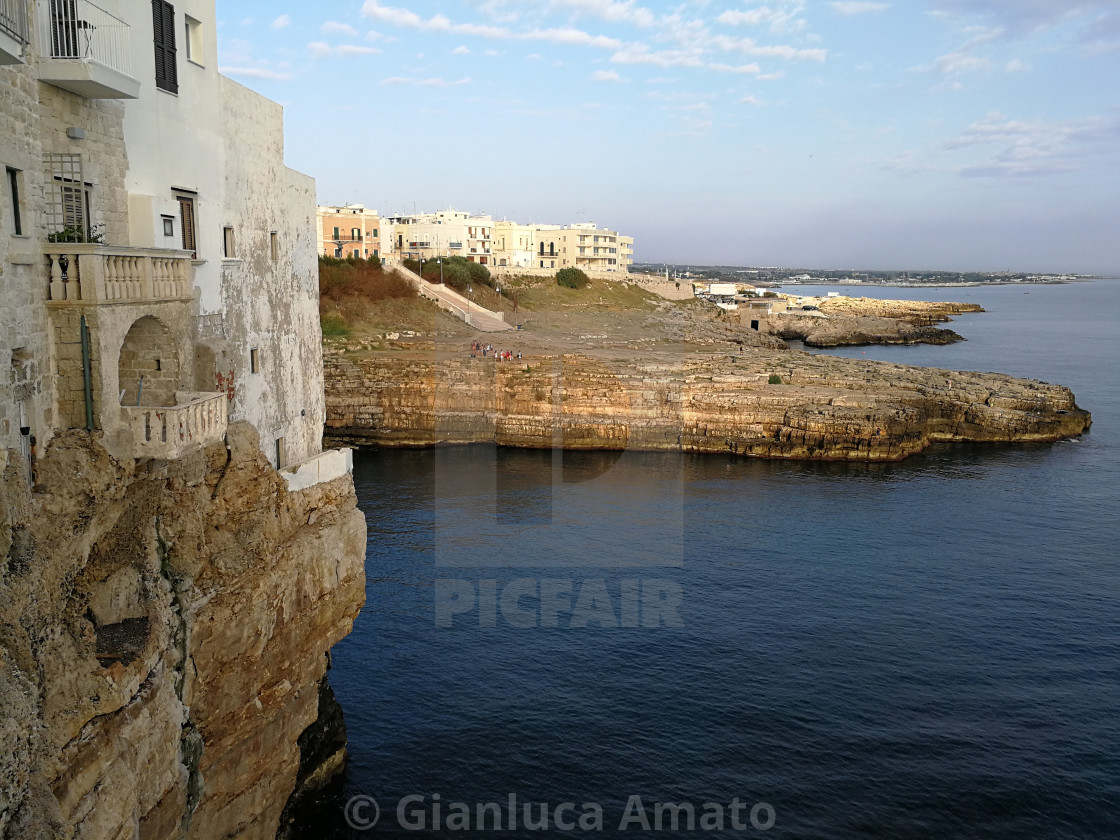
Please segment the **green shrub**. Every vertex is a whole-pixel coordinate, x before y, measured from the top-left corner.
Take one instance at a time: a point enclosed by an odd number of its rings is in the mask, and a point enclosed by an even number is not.
[[[773,385],[782,385],[782,378],[777,374],[771,374],[769,377],[768,384]]]
[[[557,272],[556,277],[557,284],[562,287],[574,289],[581,289],[586,288],[590,283],[590,279],[582,270],[573,267],[562,269]]]
[[[337,312],[326,312],[321,315],[321,321],[322,333],[324,338],[345,338],[349,337],[351,332],[343,316]]]

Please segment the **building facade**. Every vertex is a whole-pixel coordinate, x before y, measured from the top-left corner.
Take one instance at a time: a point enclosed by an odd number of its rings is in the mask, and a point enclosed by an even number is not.
[[[319,238],[318,253],[323,256],[377,259],[382,255],[381,240],[381,221],[376,210],[369,210],[359,203],[345,206],[318,206],[316,210],[316,226]]]
[[[5,171],[0,213],[0,371],[0,446],[24,452],[30,481],[34,460],[58,430],[80,428],[99,432],[108,451],[117,459],[179,457],[185,449],[223,435],[227,420],[246,420],[258,428],[263,452],[280,468],[320,454],[324,416],[316,259],[314,181],[284,166],[282,108],[217,73],[215,8],[212,0],[102,0],[103,8],[85,0],[2,0],[4,66],[0,66],[0,159]]]
[[[404,214],[389,216],[386,220],[392,231],[392,251],[402,259],[430,259],[440,256],[460,256],[484,265],[492,265],[493,232],[494,224],[491,218],[451,209],[428,214]]]
[[[535,250],[533,267],[542,269],[575,267],[585,271],[600,273],[626,273],[633,260],[633,237],[622,237],[616,231],[601,229],[591,222],[562,226],[543,225],[535,228]]]
[[[536,230],[533,226],[507,221],[494,222],[493,241],[493,264],[499,267],[510,267],[529,268],[534,267],[534,254],[536,238]]]

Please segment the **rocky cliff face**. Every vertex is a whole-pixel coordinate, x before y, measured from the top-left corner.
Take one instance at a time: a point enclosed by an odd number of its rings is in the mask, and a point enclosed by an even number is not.
[[[1064,387],[999,375],[955,372],[789,352],[755,350],[744,354],[616,359],[570,355],[537,357],[513,364],[470,358],[380,354],[358,359],[335,356],[327,358],[327,437],[338,441],[396,446],[493,442],[503,445],[545,448],[676,450],[804,459],[898,460],[939,441],[1050,441],[1081,433],[1090,423],[1090,415],[1077,407],[1072,393]]]
[[[0,838],[144,838],[274,838],[300,769],[300,737],[316,720],[329,647],[347,634],[364,598],[365,529],[349,476],[292,494],[262,456],[252,426],[233,424],[227,440],[178,462],[117,463],[101,448],[96,435],[71,431],[57,436],[40,462],[36,492],[30,493],[9,452],[0,459]]]

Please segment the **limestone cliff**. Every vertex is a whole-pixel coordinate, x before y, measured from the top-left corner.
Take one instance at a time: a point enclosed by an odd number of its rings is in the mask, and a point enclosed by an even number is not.
[[[377,354],[361,358],[327,357],[327,439],[350,443],[401,446],[490,442],[511,446],[728,452],[774,458],[899,460],[939,441],[1051,441],[1083,432],[1092,420],[1064,387],[995,374],[964,373],[790,352],[753,350],[743,355],[643,356],[637,359],[579,356],[537,356],[515,364],[456,356]]]
[[[346,635],[363,602],[365,530],[349,475],[292,494],[262,455],[252,426],[233,424],[226,440],[177,461],[117,462],[101,446],[97,434],[73,431],[59,434],[39,462],[38,485],[30,492],[11,452],[0,457],[0,839],[69,839],[274,838],[300,768],[300,737],[316,720],[329,647]]]

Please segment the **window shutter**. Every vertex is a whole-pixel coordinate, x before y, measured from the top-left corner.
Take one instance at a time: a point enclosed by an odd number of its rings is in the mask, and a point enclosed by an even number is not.
[[[178,93],[174,17],[174,7],[164,0],[153,0],[152,6],[153,16],[153,29],[155,64],[155,81],[158,88],[174,93]]]
[[[192,199],[180,197],[179,201],[181,213],[181,228],[182,234],[183,250],[190,251],[194,255],[197,249],[195,239],[194,203]]]

